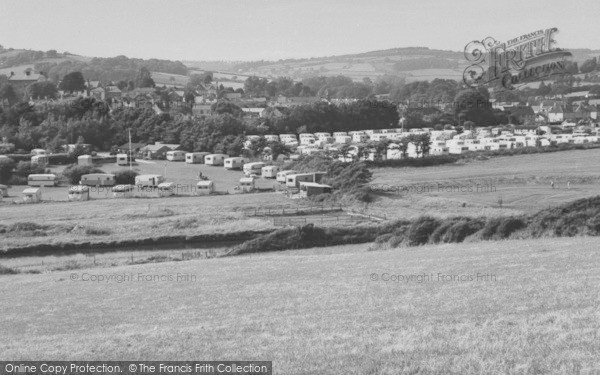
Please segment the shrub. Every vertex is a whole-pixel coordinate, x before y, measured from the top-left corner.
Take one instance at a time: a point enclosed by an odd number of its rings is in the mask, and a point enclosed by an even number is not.
[[[470,218],[466,218],[458,221],[449,227],[442,237],[442,241],[446,243],[452,243],[463,242],[465,238],[479,231],[484,225],[483,220],[472,219]]]
[[[16,270],[15,269],[0,265],[0,275],[18,274],[20,272]]]
[[[428,242],[430,237],[437,227],[441,224],[439,220],[429,216],[425,216],[417,219],[412,223],[408,231],[408,245],[413,246],[425,244]]]
[[[120,170],[115,173],[115,180],[116,184],[135,184],[135,178],[138,174],[137,172],[130,170]]]
[[[77,161],[75,158],[75,160],[67,154],[65,153],[61,153],[57,154],[53,154],[49,156],[48,161],[49,159],[49,164],[56,165],[63,165],[72,163]]]
[[[107,229],[91,228],[86,228],[85,233],[87,235],[110,235],[111,233],[111,231]]]
[[[79,184],[82,175],[93,173],[104,173],[103,171],[93,166],[87,165],[80,166],[75,164],[72,164],[66,168],[63,172],[63,176],[64,176],[68,179],[69,183],[75,185]]]

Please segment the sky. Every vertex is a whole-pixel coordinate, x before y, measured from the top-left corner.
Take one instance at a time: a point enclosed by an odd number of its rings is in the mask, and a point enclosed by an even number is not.
[[[244,0],[0,0],[0,44],[6,47],[47,51],[51,49],[86,56],[111,57],[119,55],[140,58],[158,58],[174,60],[221,60],[240,61],[319,57],[372,51],[391,48],[420,46],[435,49],[462,51],[467,43],[490,36],[505,41],[536,30],[557,27],[559,31],[555,38],[558,47],[600,49],[600,0],[549,0],[541,1],[519,0],[482,1],[468,0],[363,0]]]

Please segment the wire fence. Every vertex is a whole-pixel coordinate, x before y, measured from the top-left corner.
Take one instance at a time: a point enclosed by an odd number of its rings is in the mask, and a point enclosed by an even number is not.
[[[266,217],[297,215],[312,215],[336,212],[343,212],[344,209],[342,205],[322,206],[302,206],[299,205],[295,206],[289,206],[257,208],[248,208],[243,210],[244,215],[250,217],[254,217],[258,216],[261,217],[268,216]]]

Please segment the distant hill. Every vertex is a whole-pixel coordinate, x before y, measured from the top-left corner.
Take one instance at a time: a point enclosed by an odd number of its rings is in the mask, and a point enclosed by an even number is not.
[[[437,78],[461,80],[464,69],[468,66],[463,51],[453,51],[430,49],[426,47],[408,47],[366,52],[356,54],[300,59],[290,59],[274,61],[256,61],[237,63],[212,61],[208,62],[196,61],[186,61],[187,65],[199,69],[227,71],[241,75],[254,75],[274,78],[280,76],[284,76],[299,79],[315,76],[333,76],[342,75],[350,77],[356,81],[362,81],[366,76],[372,80],[384,75],[403,77],[408,82],[423,80],[431,80]],[[575,61],[581,63],[587,59],[600,56],[600,50],[580,49],[571,49]]]
[[[215,77],[222,80],[243,82],[247,77],[253,75],[273,78],[284,76],[299,80],[310,77],[344,75],[361,82],[365,77],[373,80],[385,75],[400,77],[409,82],[439,78],[461,80],[463,72],[468,64],[462,51],[435,50],[424,47],[397,48],[345,55],[272,61],[176,61],[153,59],[145,60],[119,56],[111,58],[98,58],[79,56],[67,52],[61,53],[52,50],[44,52],[20,49],[5,49],[0,47],[0,74],[9,75],[11,71],[23,71],[29,68],[44,73],[52,79],[57,79],[73,71],[81,71],[88,80],[133,80],[141,67],[145,66],[154,74],[159,84],[171,84],[180,85],[186,81],[184,76],[205,71],[216,71],[223,76]],[[570,49],[574,58],[580,64],[587,59],[600,56],[600,50],[580,49]]]

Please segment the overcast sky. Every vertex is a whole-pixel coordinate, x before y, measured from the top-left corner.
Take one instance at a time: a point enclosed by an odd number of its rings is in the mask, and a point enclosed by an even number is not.
[[[462,51],[468,42],[490,36],[503,41],[540,29],[556,26],[560,31],[555,38],[559,47],[600,49],[600,0],[557,0],[535,1],[512,0],[490,1],[472,0],[442,1],[424,0],[316,0],[246,0],[242,1],[220,0],[0,0],[0,44],[7,47],[43,50],[55,49],[86,56],[110,57],[120,55],[142,58],[152,57],[177,60],[277,60],[282,58],[319,57],[400,47],[423,46],[439,49]]]

